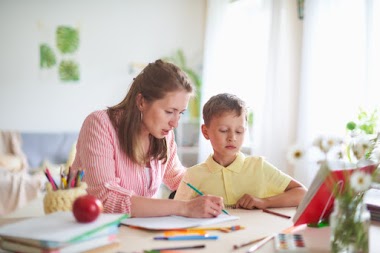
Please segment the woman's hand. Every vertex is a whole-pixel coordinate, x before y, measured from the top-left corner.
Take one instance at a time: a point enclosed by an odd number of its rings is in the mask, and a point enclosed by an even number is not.
[[[223,198],[215,196],[207,195],[203,196],[200,196],[186,202],[185,206],[184,215],[184,216],[188,217],[199,218],[210,218],[215,217],[221,214],[222,210],[224,207],[223,202]]]
[[[248,194],[244,194],[237,202],[236,204],[236,208],[249,209],[256,209],[254,208],[262,209],[266,208],[267,204],[265,199],[254,197]]]

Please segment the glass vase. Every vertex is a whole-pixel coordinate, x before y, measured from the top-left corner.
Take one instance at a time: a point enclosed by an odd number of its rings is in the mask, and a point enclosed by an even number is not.
[[[334,204],[334,210],[330,216],[330,221],[331,235],[330,240],[331,252],[338,253],[369,253],[369,229],[371,220],[370,219],[370,213],[362,199],[359,201],[343,201],[339,199],[335,199]]]

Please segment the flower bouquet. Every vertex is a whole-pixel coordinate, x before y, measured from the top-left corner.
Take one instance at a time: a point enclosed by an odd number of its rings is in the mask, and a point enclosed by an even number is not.
[[[342,181],[332,177],[329,178],[330,184],[333,189],[333,194],[335,198],[334,205],[334,210],[329,219],[331,230],[331,248],[332,252],[368,252],[369,239],[370,214],[363,200],[365,193],[370,187],[375,169],[371,170],[357,170],[346,172],[344,176],[346,177],[345,184],[340,183]]]
[[[331,228],[331,252],[369,252],[368,244],[369,228],[371,216],[364,201],[365,194],[373,182],[380,182],[378,165],[380,160],[380,132],[377,127],[378,123],[377,109],[370,113],[360,110],[356,121],[351,121],[346,124],[347,133],[346,138],[331,136],[321,136],[315,139],[310,146],[293,145],[288,153],[288,161],[293,164],[297,165],[297,163],[304,161],[321,165],[320,171],[328,173],[326,181],[328,190],[333,198],[334,202],[333,212],[329,215],[329,224]],[[343,166],[339,166],[340,172],[329,173],[334,169],[331,165],[333,161],[338,161],[351,164],[347,167]],[[325,181],[320,178],[325,175],[318,172],[313,181],[309,191],[313,190],[314,183]],[[295,221],[300,223],[306,219],[304,214],[300,214]],[[324,205],[324,209],[320,218],[325,218],[325,212],[330,199]],[[324,171],[321,167],[325,167]]]
[[[376,164],[369,169],[365,170],[344,171],[345,182],[343,185],[341,180],[333,177],[333,173],[329,179],[330,184],[335,199],[334,204],[334,210],[329,219],[331,230],[331,248],[332,252],[369,252],[369,238],[370,214],[364,201],[364,197],[366,192],[370,187],[377,173],[378,160],[373,158],[372,152],[378,148],[380,133],[375,138],[371,140],[366,152],[361,160],[358,161],[357,165]]]

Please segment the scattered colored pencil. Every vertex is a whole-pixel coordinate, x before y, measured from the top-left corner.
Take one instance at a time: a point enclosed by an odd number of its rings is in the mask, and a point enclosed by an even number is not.
[[[280,213],[270,210],[266,209],[262,209],[263,212],[275,215],[281,217],[288,219],[292,218],[290,217],[292,216],[290,216]]]

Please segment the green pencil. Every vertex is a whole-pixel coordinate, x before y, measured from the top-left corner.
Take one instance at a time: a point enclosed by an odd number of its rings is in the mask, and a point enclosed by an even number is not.
[[[203,193],[191,184],[187,182],[184,181],[182,181],[186,184],[197,193],[202,196],[204,195]],[[225,209],[222,209],[222,210],[225,214],[230,215]]]

